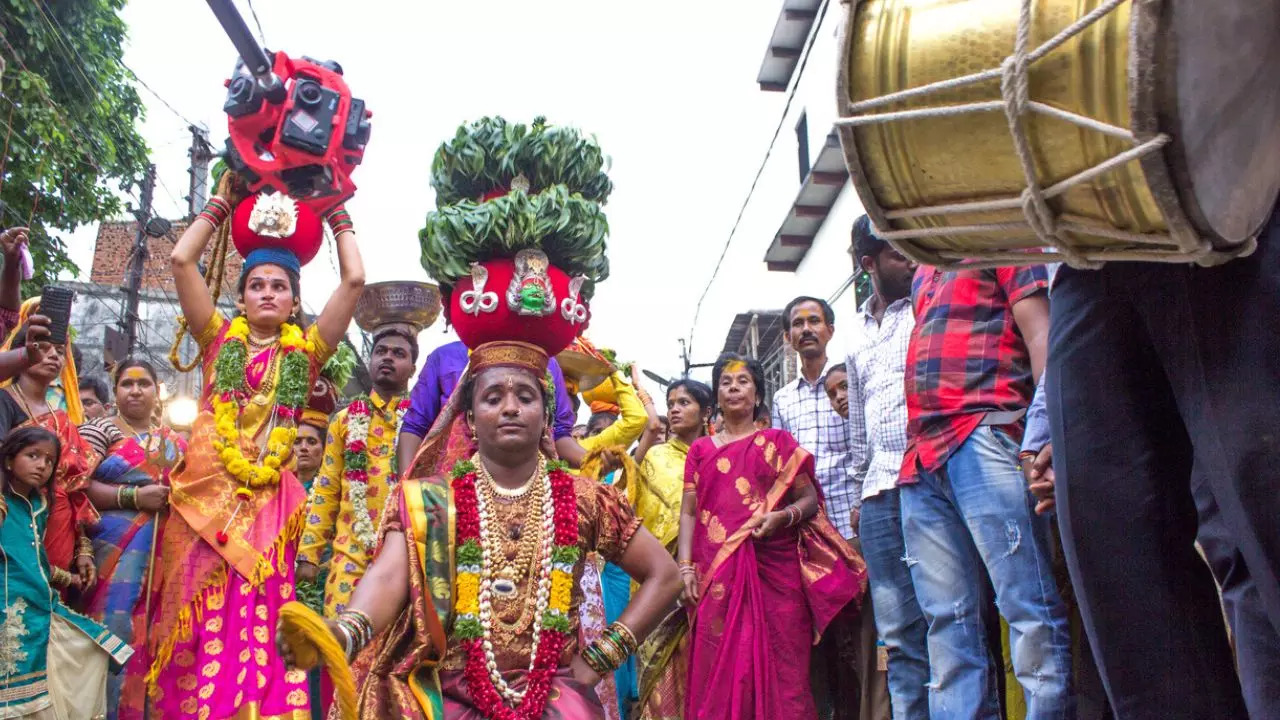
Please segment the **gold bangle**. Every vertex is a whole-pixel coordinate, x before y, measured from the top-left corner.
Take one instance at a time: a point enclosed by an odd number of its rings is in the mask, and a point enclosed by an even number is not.
[[[50,584],[55,586],[64,588],[70,585],[73,577],[68,571],[56,566],[52,566],[50,574]]]

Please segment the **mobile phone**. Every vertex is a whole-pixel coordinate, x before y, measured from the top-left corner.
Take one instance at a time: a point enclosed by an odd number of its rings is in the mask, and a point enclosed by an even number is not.
[[[75,291],[70,289],[56,286],[45,286],[42,291],[39,309],[39,313],[49,318],[49,342],[55,346],[60,346],[66,343],[72,303],[74,299]]]

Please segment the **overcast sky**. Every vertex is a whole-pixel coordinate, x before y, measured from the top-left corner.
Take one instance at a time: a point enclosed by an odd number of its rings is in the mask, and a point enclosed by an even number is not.
[[[434,201],[428,175],[433,150],[463,122],[491,113],[524,122],[538,115],[594,133],[611,160],[615,190],[608,205],[612,275],[597,291],[590,337],[666,377],[681,373],[678,338],[687,336],[696,301],[706,283],[782,111],[785,94],[761,92],[755,79],[781,5],[780,0],[543,0],[385,1],[255,0],[268,48],[340,62],[354,94],[365,99],[374,113],[372,138],[363,164],[353,176],[360,190],[348,206],[356,222],[369,281],[428,278],[420,266],[417,233]],[[205,3],[198,0],[132,0],[122,14],[130,30],[125,62],[184,118],[207,125],[218,147],[226,137],[223,82],[233,67],[236,54]],[[158,168],[157,211],[174,218],[185,213],[187,123],[144,88],[139,90],[148,110],[143,132]],[[696,361],[713,359],[733,312],[749,309],[749,294],[722,273],[703,313]],[[318,310],[337,280],[328,248],[303,273],[303,302]],[[758,270],[774,227],[730,251]],[[72,252],[87,276],[93,232],[76,233]],[[424,351],[453,339],[440,322],[421,336]],[[256,27],[245,0],[236,0],[251,28]]]

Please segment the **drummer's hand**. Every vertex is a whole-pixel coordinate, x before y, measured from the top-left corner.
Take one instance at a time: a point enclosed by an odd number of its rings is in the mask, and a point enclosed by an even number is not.
[[[600,683],[601,679],[600,675],[590,668],[580,655],[576,655],[571,662],[570,668],[575,679],[585,685],[586,687],[593,688]]]

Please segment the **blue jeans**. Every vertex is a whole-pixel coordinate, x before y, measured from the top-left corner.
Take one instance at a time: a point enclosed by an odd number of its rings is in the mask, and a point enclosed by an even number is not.
[[[859,531],[869,578],[871,597],[878,633],[888,652],[888,682],[894,720],[930,720],[927,687],[929,680],[929,659],[927,647],[927,625],[918,600],[906,559],[901,517],[900,490],[895,488],[865,499],[862,504]]]
[[[1071,682],[1068,616],[1054,580],[1048,555],[1047,522],[1033,513],[1033,501],[1017,463],[1018,446],[1004,431],[980,425],[938,472],[921,472],[917,483],[901,486],[904,540],[915,589],[929,626],[928,646],[933,675],[929,686],[931,717],[937,720],[953,718],[1000,718],[996,676],[1002,672],[991,660],[981,611],[987,598],[983,572],[989,574],[1000,613],[1008,622],[1014,672],[1027,698],[1027,720],[1075,717],[1075,701]]]

